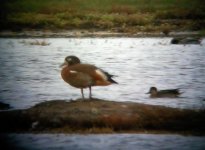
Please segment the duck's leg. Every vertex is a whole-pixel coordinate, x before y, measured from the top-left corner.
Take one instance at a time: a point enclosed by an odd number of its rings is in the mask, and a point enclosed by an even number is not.
[[[82,99],[84,100],[84,95],[83,88],[81,88]]]
[[[90,85],[89,88],[89,98],[92,99],[92,90]]]

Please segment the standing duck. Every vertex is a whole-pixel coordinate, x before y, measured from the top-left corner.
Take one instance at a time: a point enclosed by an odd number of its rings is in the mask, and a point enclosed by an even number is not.
[[[75,56],[67,56],[65,59],[64,63],[61,65],[62,69],[61,74],[63,80],[72,86],[81,89],[82,99],[84,99],[84,96],[83,89],[88,87],[89,89],[89,96],[90,100],[92,98],[91,87],[94,86],[106,86],[114,83],[117,84],[117,82],[112,79],[113,75],[110,75],[110,74],[95,66],[90,64],[83,64],[81,63],[79,58]]]
[[[178,97],[181,93],[180,94],[179,89],[174,89],[160,90],[158,91],[156,87],[151,87],[148,93],[145,94],[150,94],[150,97],[153,98],[160,98],[164,97],[173,98]]]

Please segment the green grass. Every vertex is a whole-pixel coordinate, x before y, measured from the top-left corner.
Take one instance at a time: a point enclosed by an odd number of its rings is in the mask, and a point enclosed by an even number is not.
[[[205,24],[205,7],[200,0],[151,0],[76,0],[8,0],[4,0],[1,6],[1,15],[0,26],[2,30],[5,29],[17,30],[26,29],[55,29],[59,30],[64,29],[92,29],[115,30],[125,32],[148,31],[159,31],[164,23],[169,24],[165,27],[170,27],[170,30],[204,30]]]

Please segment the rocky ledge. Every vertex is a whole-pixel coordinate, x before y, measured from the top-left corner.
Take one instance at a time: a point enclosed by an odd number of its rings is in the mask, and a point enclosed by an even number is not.
[[[20,110],[16,110],[0,111],[0,118],[1,122],[0,127],[0,133],[16,132],[47,133],[175,133],[184,134],[205,135],[205,110],[192,110],[172,108],[161,106],[156,106],[138,103],[128,102],[116,102],[97,99],[87,100],[82,100],[78,99],[73,101],[56,100],[43,102],[28,109]]]

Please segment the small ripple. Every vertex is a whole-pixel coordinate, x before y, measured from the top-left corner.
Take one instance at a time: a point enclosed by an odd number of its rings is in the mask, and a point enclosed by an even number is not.
[[[186,69],[184,70],[189,69],[195,69],[191,67],[180,67],[180,69]]]
[[[28,61],[32,62],[38,62],[40,60],[38,59],[32,59]]]

